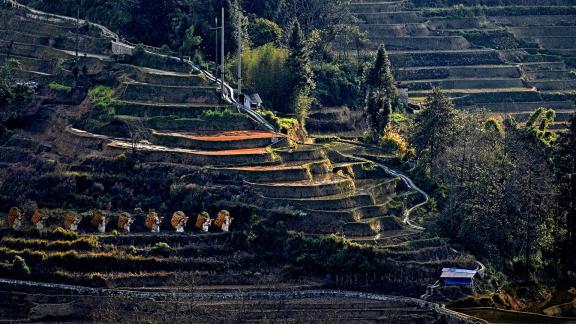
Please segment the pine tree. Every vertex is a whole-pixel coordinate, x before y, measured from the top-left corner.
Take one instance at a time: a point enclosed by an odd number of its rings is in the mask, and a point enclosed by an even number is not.
[[[366,115],[369,127],[369,139],[376,142],[388,124],[393,110],[400,108],[400,101],[396,84],[392,71],[390,62],[386,51],[383,45],[380,45],[378,51],[375,63],[369,71],[366,77],[366,94],[365,105]]]
[[[305,127],[306,121],[312,101],[311,93],[315,87],[314,77],[311,65],[310,52],[299,23],[295,21],[288,43],[290,53],[287,62],[288,67],[293,76],[291,100],[294,112],[302,127]]]
[[[416,116],[416,128],[414,132],[412,141],[421,157],[427,163],[432,167],[432,174],[434,174],[434,162],[439,155],[448,147],[452,139],[457,126],[457,112],[450,98],[438,88],[434,88],[431,94],[426,100],[425,109]]]

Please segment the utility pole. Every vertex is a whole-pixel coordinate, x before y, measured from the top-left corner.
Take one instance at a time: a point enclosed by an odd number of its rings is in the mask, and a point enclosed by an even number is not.
[[[219,64],[218,63],[219,59],[219,55],[218,48],[219,47],[218,40],[218,28],[219,30],[218,21],[218,17],[216,17],[215,20],[215,27],[213,28],[215,31],[215,54],[214,58],[215,66],[215,71],[214,76],[217,77],[218,77],[218,68]]]
[[[222,14],[221,21],[221,53],[222,57],[221,62],[221,90],[222,98],[226,97],[225,96],[224,91],[225,69],[225,39],[224,41],[225,33],[225,11],[224,7],[222,7],[221,16]]]
[[[240,8],[238,8],[238,28],[237,32],[238,42],[238,93],[237,95],[239,99],[242,92],[242,19],[241,15]]]
[[[76,62],[78,62],[79,56],[79,30],[80,18],[79,20],[80,12],[80,3],[78,0],[77,5],[77,10],[76,29],[76,43],[75,50]]]

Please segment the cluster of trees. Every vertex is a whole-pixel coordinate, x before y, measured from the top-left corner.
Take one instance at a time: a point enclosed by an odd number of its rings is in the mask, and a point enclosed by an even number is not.
[[[10,123],[20,119],[23,113],[23,107],[31,101],[34,95],[34,90],[27,84],[17,83],[15,77],[16,72],[21,69],[21,64],[16,60],[8,58],[0,68],[0,143],[8,132],[10,127]]]
[[[365,45],[365,37],[356,26],[356,19],[350,12],[348,7],[349,1],[333,0],[223,0],[219,1],[203,0],[161,0],[152,2],[143,0],[104,0],[100,1],[70,0],[57,1],[27,0],[28,4],[44,10],[75,17],[79,8],[80,17],[103,24],[118,32],[134,43],[143,43],[175,51],[184,56],[192,56],[197,63],[201,63],[206,59],[216,61],[215,56],[216,41],[219,36],[214,29],[222,7],[225,7],[226,51],[230,63],[226,70],[233,81],[236,44],[238,40],[237,23],[241,20],[242,40],[245,51],[244,61],[247,65],[244,69],[245,85],[260,92],[266,106],[279,112],[295,114],[303,125],[311,105],[315,102],[321,105],[335,106],[340,105],[363,106],[360,91],[364,66],[360,63],[360,54],[355,65],[348,59],[340,56],[340,49],[345,48],[346,54],[351,43],[355,43],[357,49]],[[264,69],[270,64],[274,66],[269,70]],[[265,81],[274,79],[272,83]]]
[[[492,262],[498,268],[510,274],[522,274],[525,280],[537,275],[554,278],[575,270],[575,264],[570,255],[576,245],[574,221],[576,217],[574,202],[576,195],[575,177],[576,141],[576,121],[572,120],[570,131],[559,135],[558,141],[550,142],[549,137],[541,135],[546,132],[546,110],[540,109],[526,126],[520,126],[512,119],[501,121],[482,112],[463,112],[456,110],[448,97],[437,88],[426,101],[426,109],[417,115],[412,140],[418,155],[418,173],[431,181],[439,209],[439,230],[463,245],[477,256]]]

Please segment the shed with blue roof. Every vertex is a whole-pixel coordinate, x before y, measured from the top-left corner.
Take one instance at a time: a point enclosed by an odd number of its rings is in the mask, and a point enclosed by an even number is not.
[[[469,286],[473,285],[474,279],[477,273],[477,270],[471,270],[452,268],[442,268],[441,280],[444,285]]]

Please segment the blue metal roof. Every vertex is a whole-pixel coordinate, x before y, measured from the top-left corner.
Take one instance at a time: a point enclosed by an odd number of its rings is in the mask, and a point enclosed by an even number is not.
[[[447,272],[462,273],[466,273],[475,274],[478,272],[475,270],[471,270],[455,268],[444,268],[443,267],[442,272]]]
[[[469,278],[470,279],[474,278],[478,271],[474,270],[470,270],[453,268],[443,268],[442,272],[440,277],[444,279],[446,278],[459,279]]]

